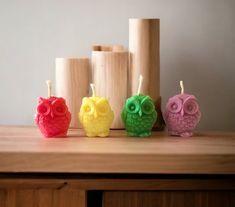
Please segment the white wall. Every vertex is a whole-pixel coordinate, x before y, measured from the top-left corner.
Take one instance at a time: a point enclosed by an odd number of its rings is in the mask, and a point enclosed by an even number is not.
[[[198,97],[203,115],[199,128],[207,130],[235,130],[235,0],[124,0],[92,0],[23,0],[19,1],[13,0],[0,0],[0,124],[34,125],[33,116],[38,96],[46,96],[46,90],[45,79],[54,79],[54,57],[65,57],[90,56],[91,45],[95,43],[120,43],[128,46],[128,17],[159,17],[161,21],[161,92],[164,104],[169,97],[179,92],[178,80],[183,79],[185,83],[186,91],[194,94]]]

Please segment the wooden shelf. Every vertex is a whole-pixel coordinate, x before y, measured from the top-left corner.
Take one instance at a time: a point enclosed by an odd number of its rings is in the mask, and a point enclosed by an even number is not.
[[[159,173],[176,174],[235,174],[235,132],[210,132],[196,133],[195,137],[187,138],[171,137],[167,136],[165,132],[154,132],[152,136],[148,138],[134,138],[126,137],[125,131],[116,130],[111,132],[111,136],[107,138],[85,138],[82,130],[70,130],[68,138],[43,138],[37,128],[33,127],[0,126],[0,173],[4,172],[8,173],[15,172],[30,172],[77,173],[146,173],[155,174]]]

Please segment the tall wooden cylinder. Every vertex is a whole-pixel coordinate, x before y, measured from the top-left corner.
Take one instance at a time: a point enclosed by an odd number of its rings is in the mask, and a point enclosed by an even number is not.
[[[92,56],[92,61],[93,81],[95,85],[97,95],[107,97],[109,101],[114,112],[114,120],[111,128],[116,129],[123,129],[124,127],[121,117],[121,114],[123,106],[127,97],[127,90],[128,56],[128,52],[121,46],[102,46],[98,45],[93,47]]]
[[[162,126],[163,120],[161,114],[160,105],[161,107],[160,88],[160,19],[129,19],[129,50],[130,54],[129,69],[129,95],[135,95],[137,91],[138,81],[140,74],[144,76],[141,93],[146,95],[150,95],[153,99],[155,103],[159,115],[156,125],[159,130]]]
[[[89,95],[90,73],[90,64],[88,58],[56,58],[56,95],[65,98],[67,104],[72,115],[71,123],[70,124],[70,128],[80,128],[82,127],[78,120],[78,113],[82,102],[82,98]]]

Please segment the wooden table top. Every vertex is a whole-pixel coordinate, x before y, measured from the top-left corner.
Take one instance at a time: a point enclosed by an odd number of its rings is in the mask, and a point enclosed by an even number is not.
[[[136,138],[126,137],[125,131],[119,130],[111,131],[110,137],[106,138],[85,138],[83,130],[70,130],[68,138],[43,138],[37,128],[33,127],[0,126],[0,172],[28,172],[81,173],[149,173],[153,174],[162,173],[172,173],[177,174],[181,173],[196,174],[235,174],[235,132],[214,132],[196,133],[194,137],[187,138],[175,137],[170,137],[164,132],[153,132],[152,136],[147,138]]]

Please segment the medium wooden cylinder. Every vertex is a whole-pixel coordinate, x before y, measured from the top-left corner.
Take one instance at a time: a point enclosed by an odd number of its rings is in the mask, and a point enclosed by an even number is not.
[[[162,124],[162,119],[160,107],[161,103],[160,92],[160,19],[129,19],[129,50],[130,54],[129,69],[129,95],[131,96],[136,94],[137,92],[139,76],[142,75],[144,78],[142,86],[141,93],[146,95],[150,95],[154,101],[159,114],[158,119]]]
[[[111,107],[114,112],[114,120],[111,128],[116,129],[123,129],[124,127],[121,117],[121,114],[123,106],[127,97],[127,89],[128,61],[128,52],[121,46],[102,46],[98,45],[93,47],[92,56],[92,61],[93,81],[95,85],[97,95],[107,97],[111,105]]]
[[[78,120],[78,114],[82,102],[82,98],[89,95],[90,73],[90,64],[88,58],[56,58],[56,92],[57,96],[65,98],[67,104],[71,113],[72,117],[70,125],[70,128],[82,128],[82,127]]]

